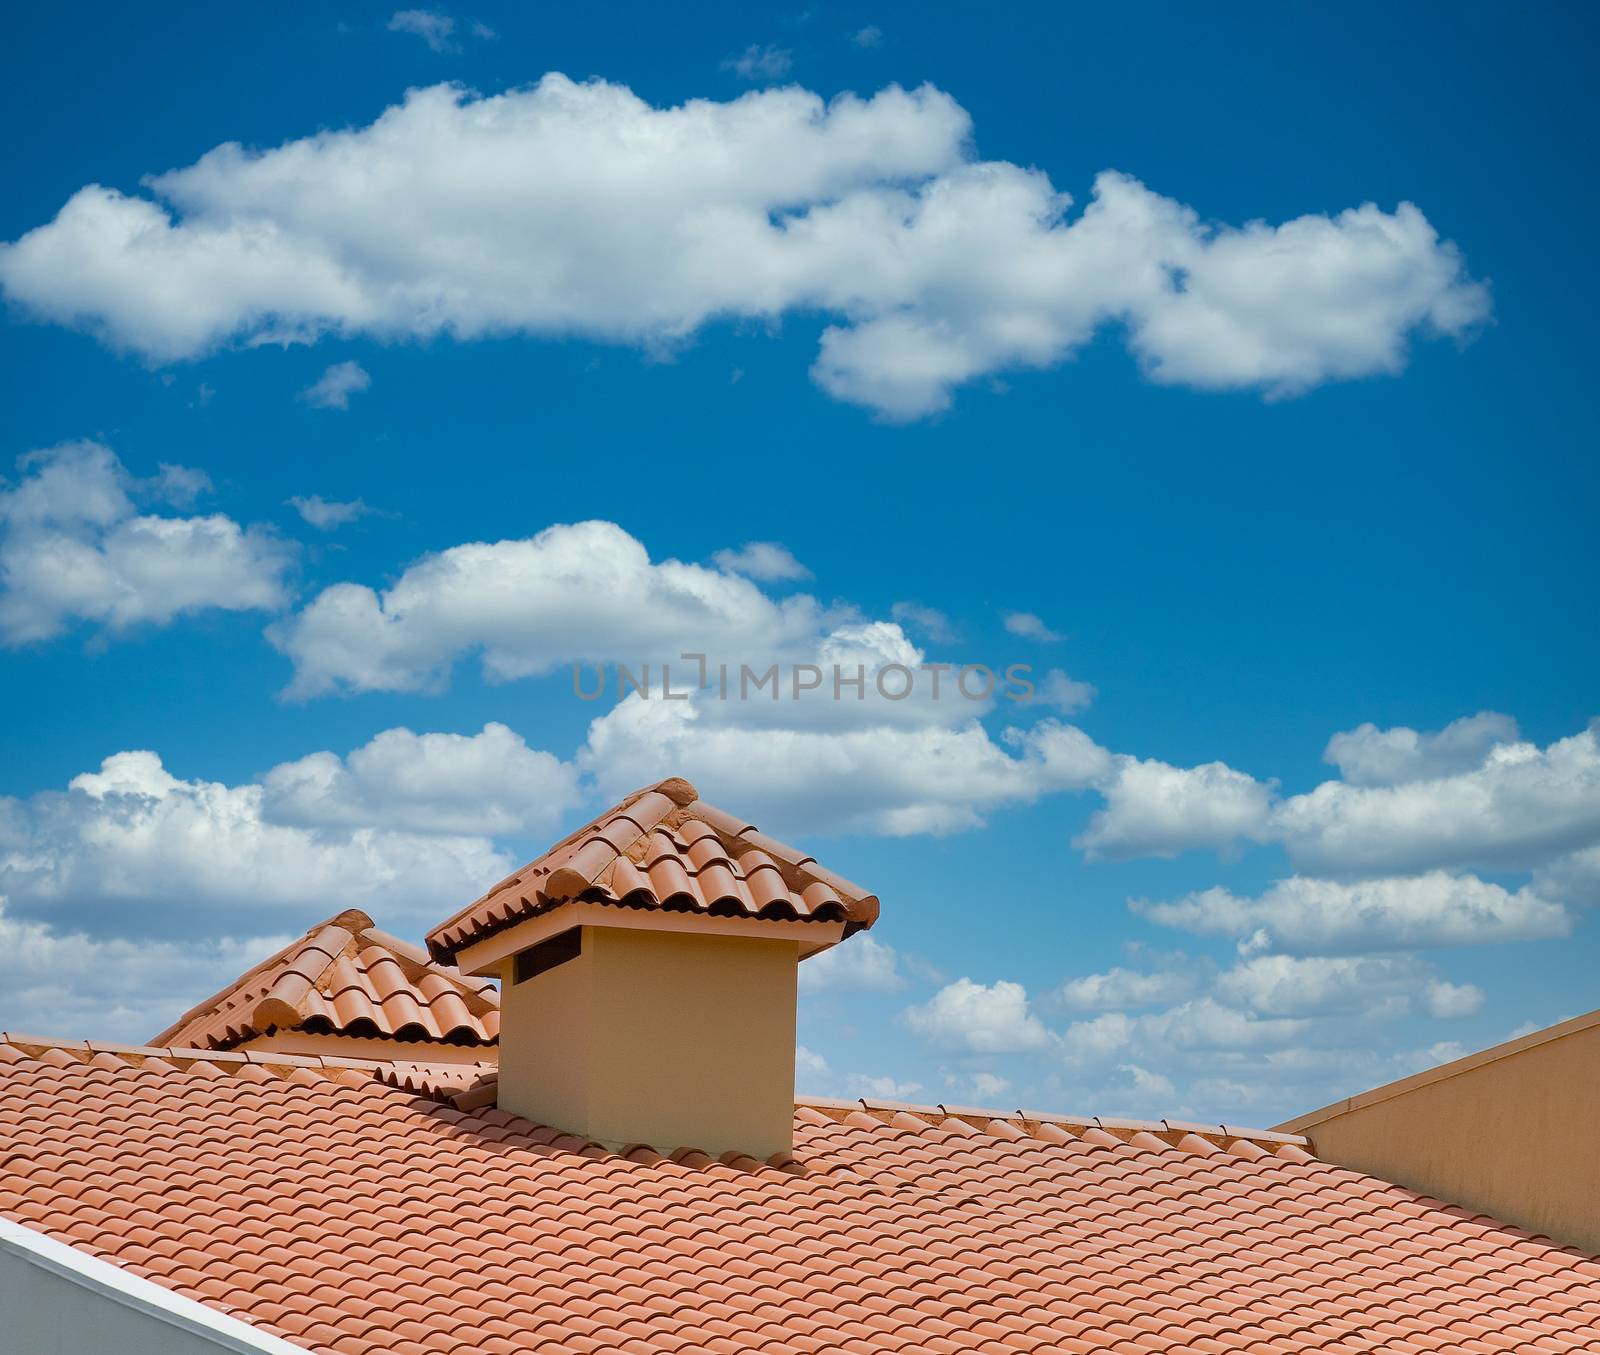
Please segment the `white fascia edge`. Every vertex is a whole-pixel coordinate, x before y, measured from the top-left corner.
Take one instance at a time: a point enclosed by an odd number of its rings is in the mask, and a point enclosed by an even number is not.
[[[293,1344],[121,1268],[10,1220],[0,1218],[0,1249],[97,1294],[184,1331],[210,1340],[220,1349],[252,1355],[306,1355],[306,1348]]]

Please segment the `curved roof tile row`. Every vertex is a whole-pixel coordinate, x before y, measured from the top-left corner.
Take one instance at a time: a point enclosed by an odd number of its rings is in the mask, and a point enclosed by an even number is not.
[[[424,950],[378,930],[363,911],[348,910],[309,930],[304,937],[273,955],[187,1013],[153,1040],[153,1044],[230,1048],[270,1032],[291,1030],[465,1045],[493,1044],[499,1033],[499,993],[491,981],[472,978],[433,960]]]
[[[669,1352],[949,1355],[959,1352],[1374,1352],[1593,1352],[1600,1323],[1600,1261],[1415,1193],[1317,1160],[1286,1136],[1234,1137],[1223,1127],[991,1115],[979,1109],[814,1102],[796,1107],[794,1154],[776,1163],[714,1162],[699,1154],[614,1153],[490,1107],[470,1109],[385,1084],[354,1062],[42,1044],[0,1040],[0,1140],[19,1169],[0,1175],[0,1213],[324,1355]]]
[[[636,793],[497,885],[430,933],[427,944],[436,959],[450,963],[462,948],[531,917],[578,899],[626,907],[785,920],[844,922],[850,931],[870,927],[879,913],[876,897],[820,866],[811,855],[763,835],[747,822],[700,800],[692,784],[675,777]]]

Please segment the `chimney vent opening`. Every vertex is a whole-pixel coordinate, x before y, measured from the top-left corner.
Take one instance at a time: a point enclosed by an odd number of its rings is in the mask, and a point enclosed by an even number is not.
[[[582,926],[575,926],[515,954],[514,982],[520,984],[569,961],[578,958],[582,950]]]

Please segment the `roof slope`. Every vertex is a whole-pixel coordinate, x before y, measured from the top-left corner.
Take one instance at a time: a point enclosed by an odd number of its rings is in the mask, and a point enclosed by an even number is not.
[[[178,1045],[227,1049],[274,1029],[472,1045],[494,1043],[499,1031],[499,993],[491,981],[471,978],[432,960],[425,951],[376,929],[367,914],[352,908],[310,929],[304,937],[268,958],[186,1014],[151,1042],[158,1046]]]
[[[1023,1116],[806,1104],[796,1108],[797,1152],[779,1165],[637,1150],[620,1157],[491,1108],[468,1110],[388,1085],[340,1061],[0,1043],[0,1213],[321,1352],[591,1355],[614,1352],[1095,1352],[1570,1352],[1595,1349],[1600,1320],[1600,1262],[1369,1177],[1316,1161],[1294,1145],[1171,1126],[1158,1133]]]
[[[672,778],[641,790],[577,831],[434,929],[428,936],[429,949],[438,960],[451,962],[461,948],[576,898],[628,907],[791,920],[844,921],[851,931],[870,927],[878,916],[878,900],[854,884],[822,868],[811,855],[763,835],[744,820],[703,802],[688,781]]]

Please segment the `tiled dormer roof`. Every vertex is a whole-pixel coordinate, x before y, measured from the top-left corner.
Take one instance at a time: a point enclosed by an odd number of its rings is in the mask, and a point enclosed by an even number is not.
[[[154,1038],[153,1044],[227,1049],[275,1030],[387,1038],[403,1041],[477,1045],[494,1043],[499,1032],[499,995],[492,982],[471,978],[432,960],[425,951],[375,928],[370,917],[358,910],[348,910],[309,930],[304,937],[265,960]]]
[[[1600,1323],[1600,1261],[1415,1192],[1315,1159],[1296,1136],[1210,1125],[1152,1124],[869,1102],[803,1102],[795,1108],[795,1152],[769,1162],[637,1149],[618,1155],[454,1092],[472,1070],[270,1055],[125,1048],[0,1036],[0,1214],[322,1355],[635,1355],[962,1355],[1189,1355],[1298,1355],[1310,1351],[1533,1355],[1594,1351]]]
[[[578,899],[626,907],[770,919],[844,922],[850,931],[870,927],[879,913],[876,897],[820,866],[811,855],[761,834],[746,821],[704,802],[689,782],[675,777],[638,791],[561,842],[433,930],[427,940],[434,958],[449,963],[462,948],[526,919]]]

